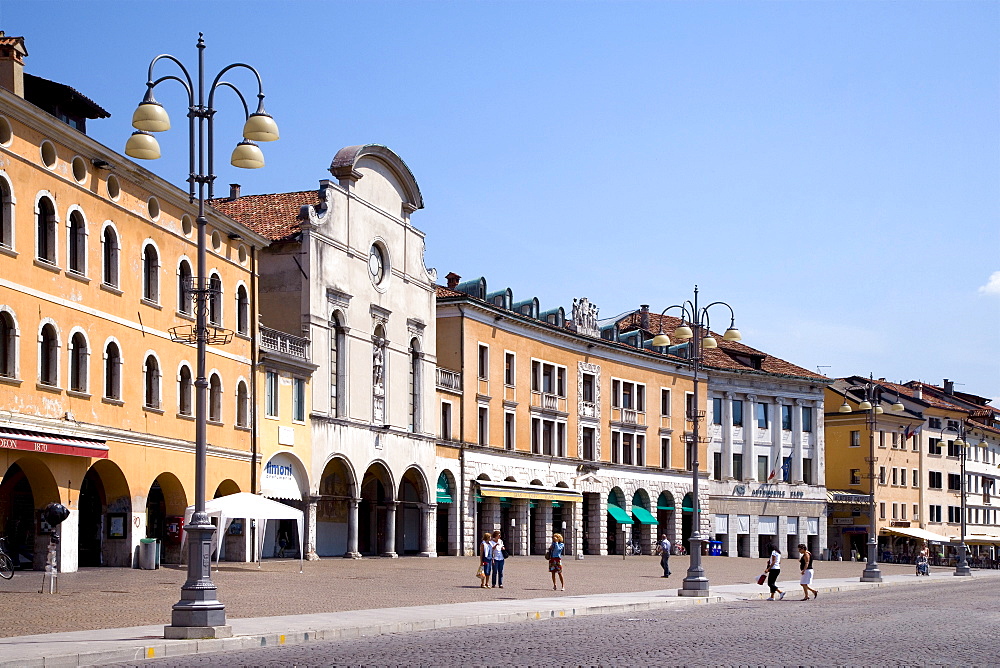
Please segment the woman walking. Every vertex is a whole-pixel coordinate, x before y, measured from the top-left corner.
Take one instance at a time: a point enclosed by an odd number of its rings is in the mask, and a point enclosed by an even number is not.
[[[481,565],[485,577],[482,579],[481,588],[490,588],[489,581],[492,568],[492,554],[491,535],[488,531],[483,533],[482,541],[480,547],[481,561]]]
[[[765,600],[774,601],[775,593],[779,594],[779,600],[784,599],[785,593],[778,588],[776,584],[780,572],[781,552],[776,548],[772,546],[771,552],[767,567],[765,571],[768,575],[767,583],[769,587],[771,596]]]
[[[495,530],[492,535],[491,545],[492,565],[492,586],[495,587],[503,588],[503,582],[505,558],[503,553],[504,551],[504,544],[502,540],[500,530]]]
[[[818,595],[818,591],[809,586],[812,584],[814,574],[813,565],[813,557],[805,544],[799,544],[798,549],[800,553],[800,566],[801,574],[800,583],[803,589],[804,597],[802,600],[809,600],[809,592],[812,592],[814,600]]]
[[[557,590],[556,579],[556,575],[559,578],[561,590],[565,592],[565,586],[561,558],[564,552],[564,547],[563,536],[559,533],[554,533],[552,543],[547,551],[548,565],[549,571],[551,575],[553,586],[553,590]]]

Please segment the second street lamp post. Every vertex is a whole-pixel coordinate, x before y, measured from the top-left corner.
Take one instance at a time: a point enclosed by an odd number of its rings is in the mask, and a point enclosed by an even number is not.
[[[681,310],[681,322],[673,334],[674,338],[682,341],[690,339],[689,357],[693,371],[693,391],[692,404],[686,418],[692,422],[691,466],[692,470],[692,532],[690,538],[689,566],[681,588],[677,591],[679,596],[709,596],[709,581],[705,574],[702,564],[701,546],[704,539],[701,534],[701,509],[699,497],[699,470],[700,422],[705,413],[699,409],[699,376],[704,350],[719,347],[710,330],[709,309],[714,306],[724,306],[729,309],[731,323],[722,338],[727,341],[738,341],[742,338],[735,326],[733,308],[724,302],[718,301],[703,307],[698,306],[698,289],[695,285],[693,300],[686,301],[682,304],[668,307],[661,312],[660,332],[652,341],[653,347],[670,347],[670,339],[663,331],[663,317],[668,310],[677,309]]]
[[[875,466],[876,462],[874,441],[877,428],[877,416],[884,413],[881,403],[882,388],[872,380],[860,384],[849,386],[845,390],[861,390],[862,398],[858,408],[865,413],[866,426],[869,432],[869,455],[866,459],[869,464],[870,495],[869,506],[869,530],[866,565],[860,578],[860,582],[882,582],[882,575],[877,558],[877,527],[875,494],[876,484]],[[852,412],[846,397],[838,412],[845,413]],[[893,409],[898,411],[904,408],[897,397]]]
[[[253,141],[273,141],[278,139],[278,127],[262,106],[264,97],[260,75],[254,68],[242,63],[228,65],[218,73],[205,93],[204,37],[199,33],[197,83],[177,58],[167,54],[156,56],[149,65],[145,97],[134,113],[132,123],[137,130],[127,142],[125,151],[131,158],[154,159],[160,157],[159,146],[151,133],[169,130],[170,122],[165,110],[153,97],[153,88],[167,80],[179,82],[186,90],[188,98],[189,162],[189,198],[198,202],[197,233],[198,246],[196,287],[185,286],[185,290],[194,297],[196,321],[193,331],[188,327],[172,328],[171,333],[173,341],[196,345],[197,365],[195,419],[195,468],[194,513],[185,529],[188,539],[187,579],[181,589],[181,600],[172,606],[171,626],[165,627],[165,638],[215,638],[232,636],[231,627],[226,625],[225,607],[217,598],[217,590],[211,579],[211,540],[215,530],[205,510],[207,454],[207,397],[206,358],[208,344],[229,343],[232,332],[207,325],[207,314],[211,287],[206,277],[207,267],[205,199],[212,196],[215,177],[213,166],[214,95],[219,88],[226,87],[234,91],[243,104],[246,120],[242,133],[244,138],[233,151],[231,165],[243,168],[258,168],[264,165],[263,154]],[[258,84],[258,108],[251,114],[242,93],[232,84],[221,79],[226,73],[237,68],[253,72]],[[153,68],[161,60],[168,60],[178,66],[183,76],[169,75],[153,80]]]
[[[958,552],[954,576],[971,576],[971,571],[967,559],[967,547],[965,541],[967,529],[967,518],[966,495],[967,484],[966,477],[966,468],[967,448],[971,445],[968,441],[966,423],[960,422],[958,427],[947,427],[944,431],[954,431],[958,434],[957,438],[953,441],[953,445],[959,448],[960,458],[960,471],[961,479],[960,483],[961,503],[960,511],[961,515],[960,529],[961,533],[959,540]],[[986,447],[987,443],[983,440],[979,443],[979,447]]]

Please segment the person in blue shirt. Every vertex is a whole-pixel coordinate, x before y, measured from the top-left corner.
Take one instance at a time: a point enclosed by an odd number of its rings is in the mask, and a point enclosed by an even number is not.
[[[557,590],[556,579],[556,575],[559,578],[561,590],[565,592],[565,585],[561,560],[565,547],[563,540],[563,536],[559,533],[553,533],[553,541],[547,552],[548,563],[553,585],[553,590]]]

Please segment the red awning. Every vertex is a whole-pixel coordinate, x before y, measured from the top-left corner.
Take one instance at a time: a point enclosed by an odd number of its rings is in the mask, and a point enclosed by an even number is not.
[[[4,428],[0,428],[0,450],[19,450],[39,453],[56,454],[94,458],[107,458],[109,449],[104,440],[74,438],[62,435],[28,432]]]

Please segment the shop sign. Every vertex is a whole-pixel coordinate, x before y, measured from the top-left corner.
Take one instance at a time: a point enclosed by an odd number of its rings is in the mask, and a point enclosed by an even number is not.
[[[4,431],[0,433],[0,450],[18,450],[43,454],[55,454],[104,459],[108,458],[109,447],[102,441],[91,441],[53,435],[32,434],[25,432]]]
[[[854,525],[854,520],[853,516],[848,518],[832,518],[832,524],[835,525],[850,525],[850,526]]]
[[[746,496],[764,498],[780,498],[799,499],[804,498],[804,491],[788,491],[778,488],[774,485],[761,485],[756,488],[751,489],[745,485],[736,485],[733,490],[734,496]]]

